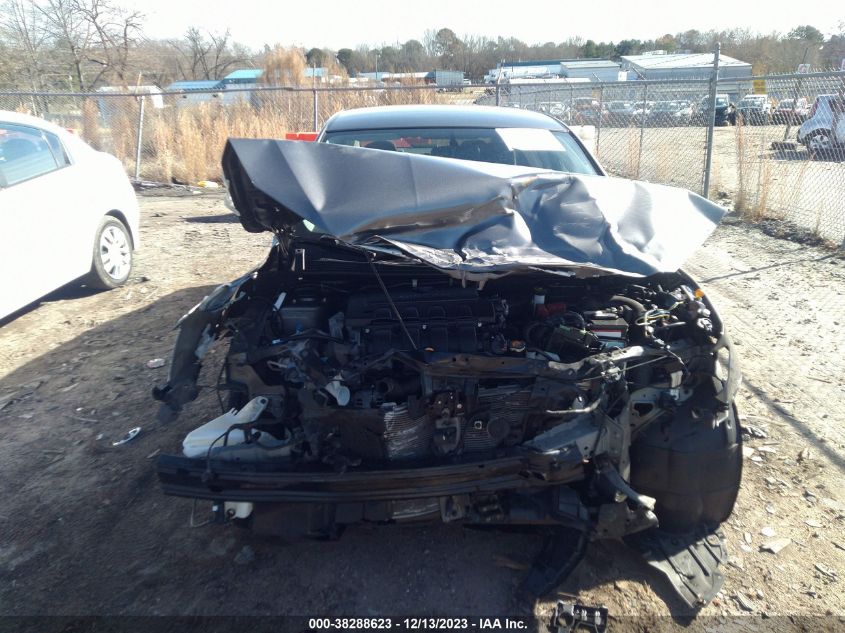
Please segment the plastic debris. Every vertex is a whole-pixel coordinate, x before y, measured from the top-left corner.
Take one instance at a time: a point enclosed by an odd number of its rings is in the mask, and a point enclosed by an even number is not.
[[[761,546],[761,551],[765,551],[769,552],[773,554],[777,554],[793,542],[790,538],[782,538],[770,541]]]
[[[771,527],[767,526],[762,528],[760,532],[762,536],[769,537],[774,537],[776,533],[776,531]]]
[[[597,633],[603,633],[607,630],[608,618],[608,609],[603,606],[589,606],[576,603],[569,603],[562,601],[558,601],[550,623],[549,630],[556,633],[571,633],[577,631]]]
[[[197,186],[205,188],[214,189],[221,187],[217,182],[206,180],[201,181],[197,182]]]
[[[735,600],[742,609],[746,611],[751,612],[755,611],[755,605],[745,595],[740,592],[736,592],[734,596]]]
[[[146,367],[152,369],[163,367],[166,363],[165,359],[159,358],[155,358],[150,360],[146,362]]]
[[[244,545],[242,549],[237,554],[234,559],[235,564],[241,565],[245,565],[251,563],[255,558],[255,552],[252,547],[248,545]]]
[[[752,438],[766,439],[769,435],[760,427],[755,425],[744,423],[741,429],[742,433]]]
[[[121,439],[116,441],[111,444],[114,446],[119,446],[127,443],[133,440],[139,435],[141,431],[141,427],[134,427],[127,432]]]

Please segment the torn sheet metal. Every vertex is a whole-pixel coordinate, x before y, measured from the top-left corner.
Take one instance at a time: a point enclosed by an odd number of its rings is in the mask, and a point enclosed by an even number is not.
[[[526,167],[475,162],[318,143],[267,140],[231,139],[224,150],[223,167],[236,209],[245,228],[251,232],[286,230],[304,221],[321,231],[354,245],[390,245],[439,269],[474,274],[520,270],[530,266],[579,270],[580,275],[613,273],[639,276],[675,271],[709,237],[726,210],[685,189],[615,178],[569,174]]]

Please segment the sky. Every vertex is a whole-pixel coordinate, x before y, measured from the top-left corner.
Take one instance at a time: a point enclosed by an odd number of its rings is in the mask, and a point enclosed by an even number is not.
[[[414,39],[422,40],[426,30],[449,27],[459,36],[472,35],[515,37],[529,44],[564,41],[570,37],[617,42],[623,39],[651,39],[664,34],[696,29],[701,31],[742,27],[757,32],[787,32],[799,24],[811,24],[826,34],[839,31],[838,24],[845,21],[845,4],[837,0],[803,0],[799,3],[773,0],[764,3],[733,0],[675,0],[671,2],[650,0],[596,0],[592,1],[536,0],[418,0],[414,2],[399,0],[298,0],[294,2],[249,0],[119,0],[121,4],[139,9],[147,16],[145,31],[149,37],[179,37],[191,26],[213,32],[231,31],[233,39],[255,49],[275,44],[336,49],[364,44],[379,46]]]

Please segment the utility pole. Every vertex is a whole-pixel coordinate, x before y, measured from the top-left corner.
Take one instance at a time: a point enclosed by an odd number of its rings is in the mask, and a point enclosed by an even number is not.
[[[713,137],[715,124],[717,84],[719,68],[720,48],[720,43],[717,41],[714,51],[714,59],[710,87],[708,118],[708,123],[705,160],[705,170],[702,196],[707,199],[709,195],[711,165],[712,167]]]

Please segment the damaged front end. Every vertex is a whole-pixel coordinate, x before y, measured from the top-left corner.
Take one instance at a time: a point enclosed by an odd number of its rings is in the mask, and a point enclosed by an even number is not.
[[[589,262],[557,261],[544,246],[542,260],[512,252],[505,262],[473,248],[474,267],[462,251],[460,266],[438,266],[450,253],[429,241],[398,239],[396,227],[408,231],[407,207],[402,224],[385,214],[383,225],[339,238],[325,230],[332,218],[315,228],[291,225],[289,201],[279,192],[272,197],[238,170],[230,146],[227,172],[236,204],[248,228],[259,226],[284,206],[288,217],[272,227],[278,238],[266,262],[254,272],[215,291],[182,319],[168,384],[154,392],[167,413],[177,412],[197,395],[196,381],[203,355],[214,339],[230,340],[220,387],[228,395],[227,412],[187,434],[181,455],[161,455],[156,466],[165,494],[211,501],[218,517],[258,531],[286,536],[335,537],[346,525],[359,522],[442,521],[505,528],[532,526],[550,537],[524,588],[535,595],[550,591],[579,561],[589,539],[626,537],[640,545],[692,606],[708,601],[721,585],[716,567],[725,554],[715,528],[732,512],[741,474],[740,439],[733,402],[740,375],[728,336],[707,297],[684,272],[650,268],[623,246],[617,261],[640,262],[629,274]],[[511,198],[500,216],[488,208],[475,226],[460,225],[476,238],[502,218],[511,227],[519,201]],[[414,230],[443,234],[442,209],[417,213]],[[320,198],[303,186],[309,200]]]

